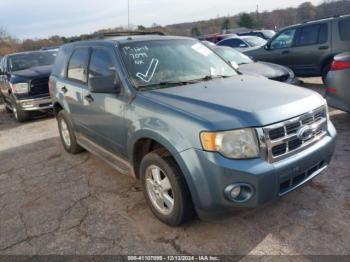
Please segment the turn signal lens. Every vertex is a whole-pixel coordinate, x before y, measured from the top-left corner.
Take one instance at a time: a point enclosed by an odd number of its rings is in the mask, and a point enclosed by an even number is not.
[[[216,137],[216,133],[212,133],[204,132],[202,133],[201,134],[201,138],[203,149],[207,151],[216,151],[216,142],[215,144]]]

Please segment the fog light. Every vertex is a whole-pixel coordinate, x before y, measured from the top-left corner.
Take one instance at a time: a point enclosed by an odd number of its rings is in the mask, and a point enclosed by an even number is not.
[[[241,192],[241,187],[239,186],[237,186],[233,188],[230,193],[231,197],[231,198],[235,199],[239,196]]]
[[[254,188],[251,185],[243,183],[236,183],[226,187],[224,193],[227,199],[231,201],[240,203],[245,202],[251,199],[253,196],[255,192]]]

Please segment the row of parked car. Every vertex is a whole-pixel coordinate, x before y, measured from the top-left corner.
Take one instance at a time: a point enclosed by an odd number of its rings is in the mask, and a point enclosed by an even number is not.
[[[25,120],[29,111],[52,108],[57,120],[60,137],[66,151],[76,155],[85,149],[99,156],[122,173],[132,174],[141,181],[146,200],[155,216],[165,223],[174,226],[182,223],[197,214],[201,217],[219,215],[232,209],[254,207],[271,201],[292,191],[321,173],[329,164],[335,148],[336,131],[329,118],[327,104],[324,98],[312,91],[277,81],[270,80],[251,69],[245,69],[254,73],[242,74],[245,64],[258,68],[269,67],[276,71],[288,70],[272,65],[255,62],[237,52],[230,52],[230,56],[226,56],[224,50],[208,47],[196,39],[155,34],[140,33],[136,34],[109,36],[102,40],[81,41],[64,45],[58,51],[41,51],[7,55],[1,61],[1,93],[7,109],[12,112],[19,121]],[[237,56],[243,61],[232,63]],[[292,73],[288,71],[288,78],[294,79]]]

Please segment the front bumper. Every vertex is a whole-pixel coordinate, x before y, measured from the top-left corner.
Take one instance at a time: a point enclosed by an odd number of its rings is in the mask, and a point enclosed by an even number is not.
[[[326,169],[330,162],[335,148],[336,131],[332,123],[329,123],[328,130],[328,135],[317,143],[301,152],[278,162],[270,163],[261,159],[243,160],[230,160],[218,154],[195,149],[190,149],[180,153],[177,160],[186,178],[194,204],[199,214],[206,214],[224,213],[231,209],[247,207],[255,207],[271,201],[295,189],[319,174]],[[243,183],[251,185],[254,189],[255,193],[247,202],[241,203],[232,202],[225,197],[224,191],[226,187],[235,183]]]
[[[25,99],[17,100],[16,102],[20,109],[24,111],[28,111],[45,110],[52,109],[53,107],[51,97],[43,97],[39,98],[29,99]]]

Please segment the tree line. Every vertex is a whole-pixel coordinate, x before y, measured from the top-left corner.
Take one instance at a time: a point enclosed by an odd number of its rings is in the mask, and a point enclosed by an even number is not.
[[[205,34],[221,33],[224,30],[237,28],[241,27],[255,29],[271,29],[278,30],[286,26],[298,23],[305,21],[345,14],[350,14],[350,0],[324,0],[320,5],[314,5],[310,2],[305,2],[294,8],[277,9],[272,11],[255,12],[238,14],[233,16],[219,17],[208,20],[170,25],[163,27],[154,23],[148,28],[141,25],[134,28],[141,31],[151,30],[149,31],[160,31],[170,35],[199,36]],[[103,32],[120,31],[125,31],[124,27],[114,27],[116,28],[103,29],[93,33],[70,37],[52,36],[45,39],[30,39],[20,40],[10,35],[4,30],[0,30],[0,56],[7,54],[16,52],[41,49],[42,47],[56,46],[75,41],[89,39],[99,37]]]

